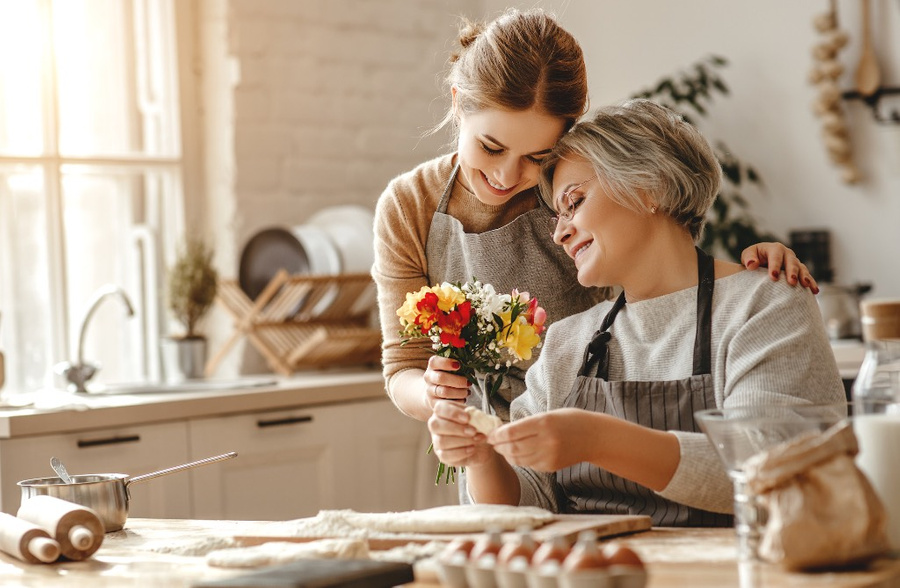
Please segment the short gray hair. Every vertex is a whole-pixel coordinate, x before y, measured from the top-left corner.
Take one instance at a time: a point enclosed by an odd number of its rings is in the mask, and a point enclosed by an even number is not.
[[[706,215],[722,186],[722,170],[711,146],[698,130],[676,113],[649,100],[637,99],[615,106],[600,108],[589,118],[580,122],[561,138],[551,154],[543,160],[540,183],[541,196],[552,207],[552,179],[558,162],[574,156],[586,159],[592,166],[608,196],[621,205],[636,211],[649,211],[646,199],[650,199],[658,205],[659,211],[670,216],[698,241],[706,221]]]

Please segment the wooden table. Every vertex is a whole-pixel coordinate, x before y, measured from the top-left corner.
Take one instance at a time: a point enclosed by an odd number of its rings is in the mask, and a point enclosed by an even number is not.
[[[129,586],[170,588],[187,587],[199,581],[231,577],[246,571],[208,567],[203,557],[164,554],[146,550],[149,544],[191,538],[251,535],[273,523],[237,521],[209,521],[135,518],[128,520],[124,530],[106,535],[102,548],[91,558],[81,562],[63,562],[47,565],[29,565],[0,553],[0,585],[51,588],[57,586],[87,586],[94,588]],[[772,566],[761,564],[740,568],[737,562],[733,531],[729,529],[657,529],[618,538],[638,552],[647,564],[649,575],[648,588],[723,588],[733,586],[743,588],[835,587],[840,588],[885,587],[900,586],[900,559],[882,559],[862,570],[815,573],[789,573]],[[439,585],[434,577],[424,576],[409,588],[432,588]]]

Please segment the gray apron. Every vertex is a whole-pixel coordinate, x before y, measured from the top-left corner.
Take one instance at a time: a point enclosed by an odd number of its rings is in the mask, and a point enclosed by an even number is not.
[[[459,168],[458,163],[454,168],[432,220],[426,244],[429,284],[466,282],[474,278],[493,286],[498,293],[509,293],[514,288],[529,292],[547,312],[548,323],[590,308],[603,298],[601,291],[582,287],[577,280],[577,270],[563,248],[555,244],[549,236],[548,229],[551,212],[544,205],[521,215],[505,226],[479,234],[466,233],[460,221],[445,213]],[[509,405],[524,389],[525,370],[536,360],[538,349],[531,360],[520,362],[510,369],[498,394],[491,398],[491,405],[495,413],[506,423],[509,419]],[[474,385],[467,404],[482,407],[480,393]]]
[[[661,381],[609,381],[609,342],[613,336],[609,331],[619,311],[626,303],[624,291],[618,298],[585,351],[584,360],[572,391],[563,406],[608,414],[657,430],[675,430],[701,432],[693,416],[695,411],[715,407],[714,388],[711,372],[711,319],[714,282],[714,263],[712,258],[697,247],[699,282],[697,296],[697,325],[695,334],[692,376],[683,380]],[[583,462],[556,472],[560,495],[560,508],[564,512],[650,515],[655,526],[732,526],[732,517],[686,506],[661,497],[649,488],[608,472],[589,463]]]

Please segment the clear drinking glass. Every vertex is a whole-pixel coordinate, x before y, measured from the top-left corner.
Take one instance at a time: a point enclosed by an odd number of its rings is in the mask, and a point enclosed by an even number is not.
[[[733,407],[700,411],[695,414],[700,427],[710,440],[734,485],[734,523],[738,546],[739,560],[757,560],[757,549],[761,531],[767,521],[767,513],[756,496],[748,488],[744,466],[749,458],[808,432],[823,432],[847,417],[847,403],[813,405],[768,405]]]

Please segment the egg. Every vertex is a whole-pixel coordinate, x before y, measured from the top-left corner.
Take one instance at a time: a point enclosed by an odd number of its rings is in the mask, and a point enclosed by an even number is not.
[[[531,560],[535,550],[535,543],[530,534],[521,532],[515,540],[506,542],[498,553],[498,564],[505,567],[513,567],[520,568],[524,562],[526,568]]]
[[[582,570],[600,569],[607,568],[610,564],[599,549],[595,546],[589,547],[575,546],[563,562],[563,570],[567,572]]]
[[[440,560],[450,563],[464,563],[468,558],[475,543],[472,539],[457,538],[450,542],[441,553]]]
[[[531,561],[532,567],[538,569],[552,562],[556,562],[557,566],[562,564],[569,552],[568,546],[565,540],[562,536],[555,536],[550,540],[543,542],[535,551]]]
[[[563,568],[566,572],[603,569],[609,566],[606,558],[597,543],[597,537],[595,532],[590,530],[581,532],[576,543],[569,554],[563,562]]]
[[[604,547],[603,554],[609,566],[626,566],[644,568],[644,563],[636,552],[628,547],[617,543],[611,543]]]
[[[496,530],[491,530],[479,537],[474,544],[469,554],[469,558],[471,562],[478,562],[482,560],[487,560],[496,561],[496,558],[503,545],[500,531]]]

